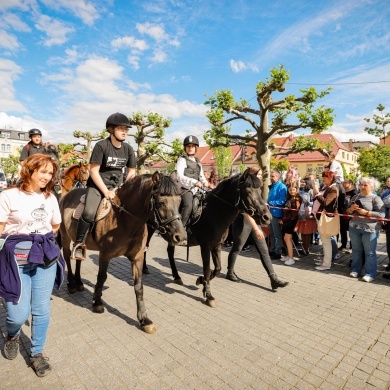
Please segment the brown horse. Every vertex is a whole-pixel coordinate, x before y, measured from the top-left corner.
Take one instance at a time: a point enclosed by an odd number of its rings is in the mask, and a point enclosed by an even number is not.
[[[75,164],[69,167],[65,168],[62,174],[60,179],[61,191],[62,197],[73,189],[78,188],[85,187],[87,180],[89,176],[89,165],[84,163],[84,164],[80,162],[79,164]]]
[[[186,236],[179,213],[180,197],[179,190],[169,177],[156,172],[152,175],[140,175],[126,182],[119,188],[115,197],[112,202],[112,207],[107,216],[95,223],[92,232],[88,234],[86,244],[88,249],[99,251],[99,270],[93,298],[93,311],[101,313],[105,310],[101,299],[104,284],[107,278],[107,269],[111,259],[120,256],[126,256],[131,262],[137,306],[137,316],[143,330],[148,333],[155,333],[154,323],[148,318],[143,297],[142,271],[145,245],[147,234],[146,221],[151,220],[164,236],[170,245],[175,245],[184,240]],[[80,275],[80,260],[76,261],[76,275],[73,275],[70,258],[71,250],[70,246],[76,235],[77,221],[73,217],[73,213],[86,189],[74,189],[61,199],[60,208],[63,220],[60,227],[60,235],[64,256],[68,270],[68,288],[70,292],[81,291],[83,287]]]

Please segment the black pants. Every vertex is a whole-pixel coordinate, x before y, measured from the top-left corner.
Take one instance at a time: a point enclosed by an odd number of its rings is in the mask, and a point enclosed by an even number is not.
[[[348,237],[349,223],[350,219],[349,218],[341,217],[340,220],[340,237],[341,245],[343,248],[347,248],[348,241]]]
[[[185,190],[187,191],[182,195],[181,200],[181,211],[182,223],[185,228],[191,215],[193,202],[193,195],[192,191]]]
[[[93,187],[88,187],[86,192],[85,207],[82,214],[82,218],[85,222],[90,223],[94,221],[100,202],[103,198],[103,194],[97,189]]]
[[[233,270],[237,257],[244,245],[250,235],[254,245],[260,257],[262,264],[268,275],[276,273],[274,271],[272,262],[269,255],[268,247],[266,242],[266,238],[259,240],[249,224],[244,217],[243,214],[239,214],[233,223],[232,229],[233,233],[233,245],[228,257],[228,270]]]

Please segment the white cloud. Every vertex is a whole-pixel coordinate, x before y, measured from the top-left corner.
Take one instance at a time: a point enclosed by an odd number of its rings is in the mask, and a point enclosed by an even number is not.
[[[4,128],[8,129],[15,130],[27,131],[32,128],[38,128],[45,133],[44,127],[43,127],[42,123],[38,122],[31,118],[27,117],[18,117],[10,115],[4,112],[0,112],[0,128]]]
[[[151,58],[152,62],[158,63],[162,63],[167,61],[167,55],[163,50],[159,49],[155,49],[152,57]]]
[[[29,9],[30,1],[22,0],[1,0],[0,3],[0,11],[2,11],[6,10],[10,8],[17,8],[23,10],[21,11],[26,11]]]
[[[15,80],[17,80],[22,71],[21,67],[14,62],[8,59],[0,58],[0,106],[3,111],[10,111],[27,112],[26,108],[15,97],[15,89],[13,84]]]
[[[8,26],[17,31],[24,32],[30,32],[31,28],[16,15],[11,13],[7,13],[2,15],[2,22],[3,26]]]
[[[250,63],[246,63],[240,60],[238,61],[231,59],[229,63],[230,63],[230,66],[234,73],[238,73],[242,71],[245,71],[250,70],[257,73],[259,71],[258,67],[254,64]]]
[[[59,56],[49,58],[48,63],[50,65],[57,65],[55,66],[62,65],[69,65],[74,64],[80,59],[80,55],[76,47],[72,47],[65,50],[65,57],[57,57]]]
[[[124,37],[118,38],[112,41],[111,44],[114,48],[128,48],[135,49],[140,51],[144,51],[148,49],[148,44],[143,40],[136,39],[135,37],[131,36],[126,36]]]
[[[99,18],[99,14],[97,8],[91,3],[93,2],[88,2],[84,0],[41,0],[45,5],[51,8],[56,10],[63,9],[70,11],[75,16],[79,18],[86,24],[90,26],[94,24],[95,20]]]
[[[140,90],[138,89],[142,89],[151,90],[152,89],[150,84],[148,83],[137,83],[131,80],[128,81],[128,86],[130,90],[135,91]]]
[[[168,35],[165,31],[163,25],[152,24],[152,23],[147,22],[143,24],[139,23],[136,24],[136,27],[139,33],[149,36],[156,40],[157,42],[166,41],[169,39]]]
[[[137,55],[129,55],[127,58],[128,63],[131,65],[134,70],[138,70],[140,67],[139,63],[140,61],[140,57]]]
[[[14,35],[10,34],[4,30],[0,30],[0,47],[10,50],[14,51],[20,47],[18,40]]]
[[[68,39],[67,35],[74,32],[74,28],[68,26],[64,23],[47,15],[40,15],[35,25],[38,30],[43,32],[48,36],[43,42],[44,45],[49,47],[55,45],[60,45],[66,42]]]

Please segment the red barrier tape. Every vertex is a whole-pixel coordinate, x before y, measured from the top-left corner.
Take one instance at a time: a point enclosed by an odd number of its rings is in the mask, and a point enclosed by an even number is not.
[[[364,219],[380,221],[390,221],[390,218],[381,218],[365,216],[352,215],[348,214],[340,214],[336,212],[335,213],[331,213],[325,212],[327,214],[332,214],[346,217],[351,218]],[[285,210],[291,210],[300,211],[296,209],[282,207],[272,206],[268,205],[269,209],[270,208]],[[322,214],[323,212],[324,211],[320,212],[316,212],[316,214]],[[311,211],[310,213],[314,214],[315,213]]]

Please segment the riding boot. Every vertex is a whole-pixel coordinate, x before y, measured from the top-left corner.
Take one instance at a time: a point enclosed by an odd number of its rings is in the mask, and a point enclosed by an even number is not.
[[[72,252],[72,258],[76,260],[85,260],[86,256],[85,257],[86,253],[85,243],[89,228],[90,228],[91,223],[84,221],[82,217],[81,216],[78,222],[78,223],[75,242],[74,241]]]
[[[241,283],[242,281],[243,280],[239,278],[234,271],[234,269],[228,269],[227,276],[226,274],[226,279],[227,279],[234,282]]]
[[[273,290],[277,289],[278,287],[282,287],[281,288],[286,286],[290,283],[285,281],[284,281],[278,278],[276,274],[274,273],[269,275],[271,283],[271,286]]]

